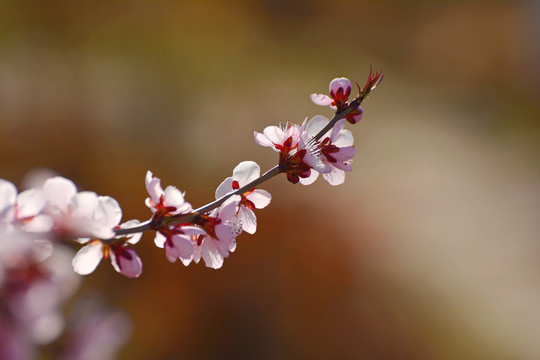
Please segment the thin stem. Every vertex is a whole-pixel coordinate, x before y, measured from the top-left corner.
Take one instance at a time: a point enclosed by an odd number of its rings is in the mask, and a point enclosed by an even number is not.
[[[236,195],[240,195],[255,188],[258,185],[278,175],[281,171],[278,165],[275,166],[263,174],[263,175],[242,187],[236,190],[231,192],[224,195],[218,199],[199,208],[188,214],[183,215],[178,217],[174,216],[166,219],[165,220],[168,225],[173,225],[187,223],[191,222],[195,218],[200,215],[208,212],[220,206],[230,197]]]
[[[230,197],[236,195],[240,195],[255,188],[262,183],[276,176],[282,172],[278,164],[261,176],[241,188],[226,194],[220,198],[197,209],[188,214],[184,214],[173,216],[163,219],[163,223],[170,225],[174,225],[190,223],[199,216],[219,207]],[[339,120],[346,117],[350,113],[357,108],[366,97],[370,90],[372,90],[376,85],[364,94],[362,94],[356,98],[344,109],[336,113],[327,125],[314,136],[310,143],[314,143],[320,140],[321,137],[334,127],[335,123]],[[151,230],[155,230],[159,224],[155,224],[152,218],[135,227],[115,230],[116,235],[126,235]]]

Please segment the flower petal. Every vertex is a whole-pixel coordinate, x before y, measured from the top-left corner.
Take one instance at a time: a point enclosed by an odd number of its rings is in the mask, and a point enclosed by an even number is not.
[[[190,212],[192,208],[190,204],[184,200],[184,194],[174,186],[167,186],[164,193],[164,204],[167,206],[171,206],[176,208],[176,210],[170,213],[174,215],[178,214],[182,214]]]
[[[163,190],[161,186],[161,180],[158,178],[153,176],[152,172],[148,170],[146,174],[145,181],[147,192],[149,193],[151,201],[154,205],[158,204],[160,201],[160,197],[164,194]]]
[[[257,222],[255,214],[251,209],[245,207],[241,207],[238,213],[238,217],[241,222],[242,226],[242,229],[246,232],[250,234],[254,234],[256,231],[257,226]]]
[[[72,199],[77,193],[77,189],[75,185],[72,181],[62,177],[57,176],[49,179],[44,182],[43,187],[43,191],[46,198],[49,204],[63,212],[67,212],[69,204],[70,204]]]
[[[77,252],[72,261],[72,264],[75,272],[81,275],[86,275],[92,273],[97,267],[103,257],[102,246],[101,242],[94,242],[83,247]]]
[[[316,115],[307,123],[306,130],[310,137],[310,138],[314,136],[326,126],[329,122],[329,120],[325,117],[320,115]],[[324,138],[324,134],[323,137],[321,138]]]
[[[236,166],[233,171],[233,178],[238,181],[240,187],[245,185],[259,177],[260,173],[260,168],[258,164],[252,161],[243,161]]]
[[[17,217],[20,219],[35,216],[44,208],[46,201],[45,197],[43,193],[40,189],[30,189],[19,194],[17,198]]]
[[[345,179],[345,172],[342,170],[335,167],[332,167],[332,172],[323,174],[323,178],[331,185],[335,186],[344,183]]]
[[[333,99],[323,94],[311,94],[310,97],[311,100],[314,104],[322,106],[326,106],[330,105],[333,101]]]
[[[129,278],[136,278],[140,276],[142,272],[142,261],[134,249],[124,246],[120,246],[110,252],[111,263],[116,271]]]
[[[260,189],[255,189],[251,194],[246,197],[249,200],[254,204],[256,209],[261,209],[265,207],[270,204],[272,196],[268,191]]]
[[[260,133],[259,133],[255,131],[254,134],[254,138],[256,143],[262,146],[268,147],[272,147],[273,149],[277,151],[275,148],[274,143],[267,138],[264,134]]]
[[[312,170],[309,176],[305,178],[299,178],[299,182],[303,185],[309,185],[313,183],[318,177],[319,173],[316,171],[314,171]]]
[[[234,181],[232,177],[228,177],[220,184],[216,190],[215,194],[215,198],[218,199],[230,192],[233,191],[232,185],[233,181]]]

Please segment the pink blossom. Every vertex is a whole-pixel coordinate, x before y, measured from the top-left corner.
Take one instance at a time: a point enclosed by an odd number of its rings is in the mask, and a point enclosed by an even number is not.
[[[275,126],[270,126],[264,129],[263,133],[254,133],[256,142],[263,146],[271,147],[280,153],[279,158],[279,166],[281,171],[286,174],[288,180],[293,183],[301,183],[305,185],[312,183],[311,179],[313,175],[311,169],[315,168],[319,171],[324,171],[325,168],[314,151],[313,144],[308,137],[305,128],[307,118],[302,125],[288,124],[285,129]]]
[[[234,251],[236,247],[236,238],[242,231],[242,226],[236,215],[241,200],[241,196],[235,195],[226,200],[219,209],[216,209],[209,214],[201,216],[199,225],[205,230],[206,235],[198,238],[193,256],[193,262],[198,263],[202,257],[207,267],[218,269],[222,267],[224,259],[229,256],[229,252]]]
[[[336,78],[331,81],[329,86],[330,96],[322,94],[311,94],[310,97],[313,102],[317,105],[325,106],[329,106],[333,109],[339,111],[344,110],[349,104],[349,97],[351,93],[351,82],[346,78]],[[361,120],[363,113],[363,109],[359,106],[347,114],[345,118],[349,123],[354,124]]]
[[[140,239],[142,235],[140,232],[123,237],[117,237],[111,240],[91,239],[79,239],[80,242],[86,244],[77,253],[73,259],[72,263],[75,272],[82,275],[86,275],[92,273],[97,267],[103,258],[110,258],[112,265],[116,271],[127,277],[132,278],[139,277],[142,272],[142,261],[135,251],[126,244],[136,244]],[[101,223],[105,224],[112,229],[133,227],[139,224],[139,220],[131,220],[121,225],[119,223],[122,215],[121,210],[117,202],[113,199],[109,197],[98,197],[101,218],[100,219]]]
[[[196,237],[205,235],[206,233],[203,229],[197,226],[187,225],[172,225],[165,228],[161,228],[156,234],[154,241],[157,247],[165,249],[166,257],[170,262],[174,262],[179,258],[185,266],[189,265],[192,260],[195,247]]]
[[[186,224],[170,225],[162,226],[157,229],[156,235],[154,241],[157,246],[165,249],[166,258],[171,262],[175,262],[179,258],[186,266],[192,261],[195,244],[195,237],[204,235],[205,231],[199,227]],[[153,176],[152,172],[148,171],[145,180],[147,190],[150,196],[146,199],[145,204],[153,211],[155,223],[160,223],[164,218],[176,215],[187,214],[192,211],[192,206],[184,200],[184,194],[174,187],[169,185],[164,191],[161,186],[161,180]]]
[[[145,203],[151,210],[154,214],[154,218],[161,218],[181,214],[185,214],[191,212],[192,208],[190,204],[184,200],[184,193],[180,192],[176,187],[171,186],[167,186],[165,190],[162,189],[161,184],[161,179],[154,177],[151,171],[147,171],[145,181],[147,190],[150,196],[146,198]]]
[[[90,238],[109,239],[114,236],[113,227],[118,224],[121,217],[121,210],[115,200],[106,196],[99,196],[95,193],[86,191],[82,192],[77,192],[77,188],[72,181],[62,177],[55,177],[45,181],[43,185],[43,192],[47,203],[44,211],[54,219],[54,229],[57,234],[68,238]],[[114,202],[117,206],[106,206],[110,202]]]
[[[352,159],[355,153],[355,149],[353,145],[354,140],[352,134],[349,130],[344,129],[345,123],[345,118],[337,121],[332,130],[323,135],[318,145],[320,157],[326,168],[322,173],[325,180],[332,185],[338,185],[343,183],[345,179],[345,171],[352,171],[351,167]],[[317,115],[308,122],[306,129],[309,136],[314,136],[328,124],[329,120],[323,116]],[[319,174],[315,172],[315,179]]]
[[[271,200],[271,194],[264,190],[253,188],[240,195],[241,197],[240,205],[237,216],[241,223],[244,231],[250,234],[254,234],[257,226],[255,213],[252,211],[255,209],[261,209],[267,206]],[[218,187],[215,194],[217,200],[228,193],[241,188],[260,176],[260,169],[259,165],[252,161],[244,161],[234,168],[232,177],[226,178]]]
[[[6,180],[0,179],[0,226],[4,226],[8,228],[16,227],[22,230],[32,232],[49,232],[53,226],[53,222],[51,217],[42,213],[46,201],[41,189],[30,189],[17,194],[17,189],[13,184]]]

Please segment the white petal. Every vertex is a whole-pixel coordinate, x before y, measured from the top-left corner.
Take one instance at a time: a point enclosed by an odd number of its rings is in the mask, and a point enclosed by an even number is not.
[[[246,197],[249,200],[254,204],[257,209],[261,209],[267,206],[271,201],[272,196],[268,191],[260,189],[255,189],[251,194]]]
[[[15,205],[17,194],[17,190],[15,186],[10,182],[4,179],[0,179],[0,212],[8,207]]]
[[[262,146],[270,147],[277,151],[275,148],[274,143],[271,142],[264,134],[256,132],[254,132],[254,138],[256,143]]]
[[[95,243],[86,245],[79,250],[74,257],[72,263],[75,272],[82,275],[86,275],[92,273],[97,267],[103,256],[102,245],[99,241]]]
[[[228,256],[228,245],[225,249],[222,243],[209,237],[206,237],[200,247],[201,247],[200,252],[206,266],[210,268],[218,269],[222,267],[224,259],[224,257]],[[223,255],[224,251],[227,255],[225,256]]]
[[[31,244],[32,252],[36,261],[41,262],[45,260],[51,256],[53,251],[53,245],[50,241],[46,240],[32,240]]]
[[[316,115],[307,123],[306,130],[310,138],[314,136],[326,126],[329,122],[329,120],[325,117],[320,115]]]
[[[331,98],[326,95],[320,94],[311,94],[310,97],[311,101],[317,105],[323,106],[327,106],[331,104],[333,101]]]
[[[146,187],[153,205],[159,204],[161,195],[163,195],[163,190],[161,186],[161,181],[158,177],[153,177],[153,175],[151,171],[147,171],[146,175],[145,180]]]
[[[82,218],[89,219],[94,218],[95,211],[98,206],[98,197],[96,193],[87,191],[83,191],[85,192],[80,192],[73,196],[71,200],[72,210],[72,216],[78,218]]]
[[[181,262],[188,262],[192,260],[194,249],[194,243],[190,239],[180,235],[172,236],[172,241],[178,252],[177,258],[184,260]]]
[[[163,248],[166,240],[166,237],[162,234],[160,232],[156,232],[156,234],[154,240],[155,245],[160,248]]]
[[[193,235],[197,236],[202,235],[206,235],[206,232],[201,228],[197,226],[185,225],[187,226],[182,226],[181,229],[185,235]]]
[[[114,198],[107,196],[99,196],[98,201],[99,207],[105,217],[102,219],[95,219],[112,228],[117,226],[120,222],[122,215],[122,211],[118,203]]]
[[[215,194],[215,198],[218,199],[230,192],[233,191],[232,184],[233,180],[234,181],[232,177],[228,177],[220,184],[216,190]]]
[[[243,161],[236,166],[233,171],[233,175],[232,177],[238,181],[240,187],[245,185],[258,178],[260,174],[260,168],[258,164],[252,161]]]
[[[256,217],[253,211],[252,210],[245,207],[241,207],[238,214],[238,217],[241,222],[242,226],[242,229],[246,232],[250,234],[254,234],[256,232],[257,224]]]
[[[35,216],[44,208],[46,200],[43,192],[39,189],[30,189],[19,194],[17,198],[17,217],[20,219]]]
[[[219,209],[219,213],[218,217],[223,221],[229,220],[230,219],[236,216],[236,211],[241,198],[239,195],[235,195],[233,196],[232,196],[223,203]]]
[[[43,188],[44,194],[49,204],[57,208],[63,212],[67,212],[69,204],[71,203],[71,200],[75,195],[77,193],[77,189],[75,185],[72,181],[62,177],[54,177],[45,181]]]
[[[268,126],[263,130],[263,134],[274,144],[283,144],[283,142],[290,136],[286,136],[282,129],[276,126]]]
[[[190,204],[184,200],[184,194],[174,186],[167,186],[164,193],[164,204],[167,206],[172,206],[176,208],[176,210],[170,213],[175,214],[181,214],[191,212],[192,208]]]
[[[299,178],[299,183],[301,183],[303,185],[309,185],[313,183],[318,177],[319,173],[316,171],[312,170],[309,177],[305,178]]]
[[[135,244],[139,242],[142,236],[142,232],[137,233],[131,234],[126,237],[128,238],[127,242],[131,244]],[[124,222],[120,226],[120,228],[131,228],[140,225],[140,221],[135,219]]]
[[[323,178],[331,185],[335,186],[344,183],[345,179],[345,173],[343,170],[333,167],[332,168],[332,172],[323,174]]]
[[[51,217],[47,215],[42,214],[34,217],[29,221],[24,223],[23,228],[25,231],[36,232],[47,232],[51,230],[54,226],[54,222]]]

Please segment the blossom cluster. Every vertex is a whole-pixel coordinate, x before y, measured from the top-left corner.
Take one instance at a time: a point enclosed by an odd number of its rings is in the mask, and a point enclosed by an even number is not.
[[[186,266],[203,261],[207,267],[217,269],[222,267],[225,259],[236,249],[238,236],[242,233],[254,234],[258,228],[255,210],[262,209],[270,204],[272,196],[268,191],[258,188],[263,182],[281,173],[292,183],[313,184],[320,174],[331,185],[339,185],[345,181],[345,174],[350,171],[355,152],[353,134],[344,126],[358,123],[363,115],[361,103],[382,79],[382,73],[370,73],[368,80],[357,96],[351,99],[352,87],[348,78],[336,78],[330,82],[329,95],[311,94],[311,100],[317,105],[328,106],[336,112],[331,120],[319,114],[298,124],[288,122],[284,125],[266,127],[261,133],[254,132],[255,143],[278,152],[278,165],[261,175],[260,165],[252,161],[241,161],[215,191],[215,201],[196,209],[186,200],[185,193],[170,185],[163,189],[160,179],[150,171],[146,172],[145,183],[148,194],[145,203],[153,216],[143,223],[137,220],[122,221],[122,211],[118,202],[110,196],[102,196],[90,191],[79,191],[72,181],[60,176],[54,176],[42,181],[40,185],[21,192],[9,181],[0,179],[0,345],[16,354],[22,347],[4,325],[6,315],[2,309],[8,309],[9,318],[21,318],[15,324],[36,343],[46,343],[57,337],[63,327],[59,311],[62,300],[71,296],[78,284],[78,276],[92,273],[103,259],[109,260],[116,271],[129,278],[138,278],[142,273],[142,261],[134,248],[145,231],[155,231],[154,244],[165,251],[165,257],[173,263],[178,260]],[[74,255],[66,248],[66,244],[80,247]],[[74,271],[66,271],[69,262]]]

